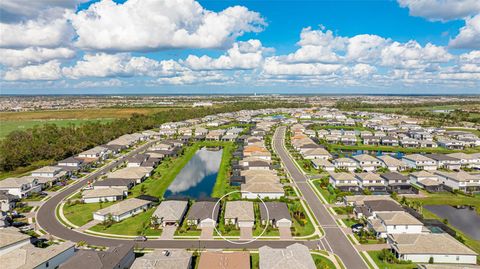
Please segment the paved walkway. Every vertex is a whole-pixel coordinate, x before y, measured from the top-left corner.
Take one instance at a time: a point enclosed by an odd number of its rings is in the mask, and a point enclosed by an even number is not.
[[[178,227],[176,226],[167,226],[163,227],[162,233],[160,237],[160,239],[173,239],[174,237],[175,232]]]
[[[252,239],[253,235],[252,237],[252,228],[246,227],[240,227],[240,239],[243,240],[248,240]]]
[[[44,204],[45,201],[27,201],[26,203],[30,206],[34,207],[38,206],[38,207]]]
[[[291,231],[289,227],[279,227],[278,230],[279,228],[280,238],[282,240],[292,240],[293,238],[291,234]]]
[[[77,231],[82,232],[89,229],[90,228],[100,223],[100,221],[98,220],[93,220],[89,222],[82,226],[75,229]]]
[[[381,250],[387,248],[389,248],[388,244],[362,244],[360,245],[355,245],[356,249],[360,251],[370,251]]]
[[[202,227],[200,238],[202,240],[208,240],[213,239],[213,234],[214,230],[213,227],[204,227],[203,229]]]

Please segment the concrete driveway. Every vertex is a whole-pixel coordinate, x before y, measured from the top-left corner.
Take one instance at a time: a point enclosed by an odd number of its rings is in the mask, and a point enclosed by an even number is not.
[[[289,240],[293,239],[292,234],[291,236],[291,231],[289,227],[279,227],[278,230],[279,228],[280,238],[282,240]]]
[[[175,232],[178,227],[176,226],[165,226],[164,228],[163,226],[161,237],[159,238],[164,239],[173,239],[174,237]]]
[[[253,238],[252,235],[252,228],[248,227],[240,227],[240,239],[243,240],[249,240]]]
[[[214,230],[213,227],[203,227],[201,231],[200,239],[204,240],[208,240],[213,239],[213,234]]]

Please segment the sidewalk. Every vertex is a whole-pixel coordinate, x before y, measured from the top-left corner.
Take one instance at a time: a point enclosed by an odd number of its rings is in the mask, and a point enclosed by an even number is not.
[[[98,220],[93,220],[87,223],[82,226],[75,229],[77,231],[82,232],[89,229],[90,228],[100,223],[100,221]]]

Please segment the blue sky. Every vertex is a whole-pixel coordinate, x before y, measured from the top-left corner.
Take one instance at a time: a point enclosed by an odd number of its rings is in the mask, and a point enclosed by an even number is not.
[[[5,0],[0,5],[0,29],[7,34],[0,37],[0,94],[119,93],[337,93],[450,93],[480,93],[480,2],[471,0],[325,1],[208,1],[172,0],[84,1],[69,1],[39,0],[28,8],[21,3],[28,0]]]

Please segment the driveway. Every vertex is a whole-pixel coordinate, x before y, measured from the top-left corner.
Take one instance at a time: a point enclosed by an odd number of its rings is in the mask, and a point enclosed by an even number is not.
[[[253,238],[252,235],[252,228],[248,227],[240,227],[240,240],[249,240]]]
[[[178,227],[176,226],[165,226],[164,228],[163,226],[161,237],[159,238],[164,239],[173,239],[174,237],[175,232]]]
[[[213,231],[214,231],[213,227],[203,227],[201,231],[200,239],[203,240],[208,240],[213,239]]]
[[[279,227],[278,230],[279,228],[280,238],[282,240],[289,240],[293,239],[291,233],[291,231],[289,227]]]

